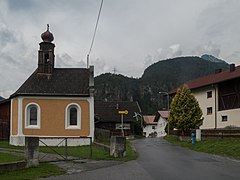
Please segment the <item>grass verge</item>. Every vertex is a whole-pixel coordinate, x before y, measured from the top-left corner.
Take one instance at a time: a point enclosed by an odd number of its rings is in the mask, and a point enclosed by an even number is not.
[[[92,159],[95,160],[113,160],[126,161],[133,160],[137,158],[137,155],[135,151],[133,150],[129,141],[128,140],[126,146],[127,150],[126,157],[122,158],[115,158],[110,156],[109,152],[102,149],[94,145],[92,145]],[[90,147],[88,146],[78,146],[76,147],[68,147],[67,153],[69,157],[70,156],[82,158],[90,158]],[[64,155],[65,153],[65,147],[52,147],[53,149],[59,153]],[[50,149],[46,147],[40,147],[40,151],[46,153],[52,153],[54,152]]]
[[[11,155],[12,154],[2,153],[0,151],[0,163],[4,163],[13,162],[24,160],[24,158],[22,157]]]
[[[231,158],[240,159],[240,150],[239,152],[240,146],[240,139],[234,138],[214,139],[206,139],[199,142],[195,142],[195,143],[193,146],[190,141],[182,141],[178,140],[178,138],[174,136],[166,136],[163,138],[170,142],[177,145],[188,148],[192,150],[200,152],[204,152],[214,154],[231,157]]]
[[[10,145],[8,141],[0,141],[0,148],[4,148],[13,149],[20,150],[24,150],[24,147],[22,146],[16,146]]]
[[[95,160],[113,160],[126,161],[133,160],[137,158],[137,155],[135,151],[133,150],[129,141],[128,140],[126,146],[127,150],[126,157],[122,158],[115,158],[110,156],[108,152],[94,145],[92,145],[92,159]],[[75,147],[68,147],[67,154],[68,152],[68,156],[72,156],[82,158],[90,158],[90,146],[77,146]],[[10,144],[6,141],[0,141],[0,148],[6,148],[13,149],[24,150],[24,147],[8,145]],[[38,148],[40,149],[40,152],[49,153],[54,153],[52,150],[47,147],[43,146]],[[59,153],[64,155],[65,153],[65,147],[50,147],[52,148]]]
[[[11,171],[0,172],[0,179],[7,180],[35,180],[33,179],[43,178],[51,176],[55,176],[65,174],[65,171],[57,166],[52,164],[46,163],[41,163],[38,167],[30,168],[21,170]]]

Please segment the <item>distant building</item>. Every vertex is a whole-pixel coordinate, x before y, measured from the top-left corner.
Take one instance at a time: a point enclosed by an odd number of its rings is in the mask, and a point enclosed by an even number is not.
[[[155,133],[158,133],[156,132],[157,128],[157,122],[154,122],[155,116],[151,116],[151,115],[149,116],[143,116],[143,118],[145,122],[145,127],[143,129],[143,136],[148,137],[154,136]]]
[[[121,135],[121,116],[118,111],[123,111],[127,110],[129,114],[124,114],[123,117],[123,127],[125,136],[134,135],[134,123],[136,120],[136,113],[140,114],[141,111],[139,106],[137,102],[133,102],[113,101],[95,101],[95,107],[94,105],[95,111],[94,109],[95,115],[95,128],[105,129],[110,130],[112,136],[113,135]]]
[[[4,100],[4,98],[0,96],[0,101]]]
[[[190,81],[186,83],[198,101],[201,108],[203,112],[203,125],[199,128],[204,129],[211,129],[224,128],[228,126],[236,126],[240,127],[240,123],[239,119],[240,115],[240,66],[236,67],[233,63],[228,70],[222,71],[221,69],[217,70],[215,74],[213,74],[195,79]]]
[[[168,123],[169,111],[158,111],[155,116],[154,121],[155,122],[157,122],[157,126],[156,130],[157,134],[157,137],[161,137],[167,135],[165,130],[166,126]]]
[[[10,144],[15,145],[24,145],[25,136],[47,137],[46,142],[50,145],[55,145],[62,140],[52,139],[65,137],[70,138],[67,145],[80,145],[82,142],[78,139],[70,139],[76,137],[94,137],[94,103],[93,88],[94,84],[93,73],[93,65],[88,68],[55,68],[55,59],[54,48],[55,46],[52,42],[54,38],[48,27],[47,31],[42,34],[41,37],[43,41],[39,44],[40,48],[38,52],[38,67],[14,94],[11,95],[11,117],[10,140]]]
[[[10,99],[2,99],[0,102],[0,140],[7,140],[9,139],[10,131],[10,109],[11,103]]]

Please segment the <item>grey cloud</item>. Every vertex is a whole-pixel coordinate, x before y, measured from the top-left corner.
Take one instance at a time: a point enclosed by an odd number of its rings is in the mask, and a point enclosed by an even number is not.
[[[0,60],[1,64],[7,64],[11,66],[19,66],[20,64],[20,62],[15,59],[11,56],[5,53],[1,53],[0,55],[1,59]]]
[[[3,48],[9,43],[13,43],[16,42],[16,38],[14,32],[8,28],[7,27],[5,24],[0,24],[0,47]]]
[[[65,53],[61,54],[57,54],[56,57],[55,61],[56,63],[56,67],[62,67],[62,68],[66,67],[71,68],[75,68],[86,67],[86,63],[85,62],[81,60],[77,61],[72,58],[68,53]]]
[[[106,65],[105,61],[99,58],[98,58],[94,60],[90,63],[94,65],[95,71],[95,75],[98,75],[102,73],[103,72],[110,72],[110,68]]]
[[[228,56],[227,56],[225,60],[230,60],[234,62],[235,61],[239,61],[240,57],[240,50],[236,50],[238,51],[235,51],[231,54]]]
[[[208,39],[209,38],[220,38],[224,35],[227,36],[232,35],[232,32],[238,33],[240,29],[240,27],[239,23],[236,23],[236,20],[240,18],[240,13],[239,9],[240,5],[240,1],[238,0],[232,0],[228,1],[224,0],[220,0],[213,3],[200,14],[198,21],[198,28],[204,32]]]
[[[144,68],[145,68],[149,66],[152,64],[153,64],[154,60],[153,62],[153,57],[151,55],[147,55],[144,59]]]
[[[193,49],[192,54],[201,56],[201,55],[205,54],[209,54],[215,56],[215,57],[219,57],[221,50],[220,45],[215,44],[210,41],[209,42],[201,45],[199,45],[195,48]]]
[[[154,61],[159,60],[160,60],[168,58],[172,58],[177,56],[181,56],[182,54],[182,52],[180,44],[174,44],[172,45],[167,48],[158,48],[157,53],[154,59],[157,59]]]
[[[147,55],[144,59],[144,68],[145,68],[156,62],[170,58],[175,58],[173,57],[181,56],[182,54],[182,52],[180,44],[174,44],[166,48],[158,48],[155,52],[155,54],[149,55]]]
[[[21,1],[17,0],[11,0],[9,1],[8,2],[9,8],[15,11],[16,10],[21,10],[25,9],[25,10],[30,8],[35,7],[33,6],[37,3],[36,2],[35,0],[19,0]],[[40,2],[43,3],[43,1]]]

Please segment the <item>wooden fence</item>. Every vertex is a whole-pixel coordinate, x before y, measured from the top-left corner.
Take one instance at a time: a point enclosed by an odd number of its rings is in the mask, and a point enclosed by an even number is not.
[[[110,139],[111,134],[110,130],[103,129],[97,128],[95,128],[95,134],[94,132],[95,136],[95,140],[98,141],[109,141]]]

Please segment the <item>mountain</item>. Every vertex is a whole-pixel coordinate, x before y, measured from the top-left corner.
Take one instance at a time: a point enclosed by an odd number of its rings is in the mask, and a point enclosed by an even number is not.
[[[216,63],[220,62],[224,63],[225,61],[221,59],[215,57],[211,55],[205,54],[201,56],[202,59],[207,60],[212,62],[216,62]]]
[[[138,79],[126,77],[126,76],[108,73],[95,77],[96,100],[104,100],[111,101],[115,100],[126,101],[138,101],[142,110],[143,114],[151,114],[155,113],[158,109],[162,109],[167,107],[166,103],[166,98],[159,94],[160,91],[164,92],[168,92],[178,87],[182,84],[186,82],[195,78],[213,73],[215,73],[216,69],[225,69],[230,66],[224,61],[212,61],[198,57],[176,57],[178,58],[169,59],[160,61],[146,68],[141,78]]]

